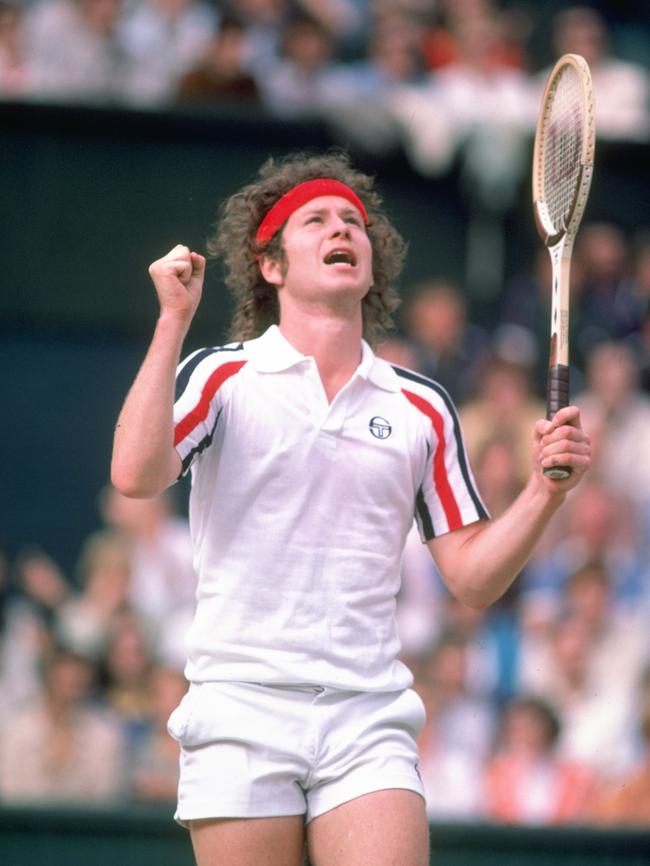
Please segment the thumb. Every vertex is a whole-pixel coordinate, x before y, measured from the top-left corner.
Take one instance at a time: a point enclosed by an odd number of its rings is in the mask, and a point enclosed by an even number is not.
[[[190,255],[192,270],[192,277],[199,277],[203,275],[206,267],[206,258],[200,254],[195,252],[191,252]]]

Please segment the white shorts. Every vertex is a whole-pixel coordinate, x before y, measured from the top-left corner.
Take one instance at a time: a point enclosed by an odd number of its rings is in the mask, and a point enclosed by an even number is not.
[[[276,686],[250,683],[212,682],[194,684],[169,719],[169,732],[181,745],[181,765],[176,819],[181,825],[193,819],[305,815],[306,821],[365,793],[392,788],[410,789],[424,797],[415,739],[424,724],[425,713],[421,698],[411,690],[395,692],[347,692],[314,686]]]

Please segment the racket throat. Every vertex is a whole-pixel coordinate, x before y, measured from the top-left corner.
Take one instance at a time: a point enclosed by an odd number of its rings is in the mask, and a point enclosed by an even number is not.
[[[569,366],[569,345],[570,271],[572,244],[563,239],[560,243],[549,249],[552,263],[551,331],[551,349],[549,363],[551,367],[559,364]]]

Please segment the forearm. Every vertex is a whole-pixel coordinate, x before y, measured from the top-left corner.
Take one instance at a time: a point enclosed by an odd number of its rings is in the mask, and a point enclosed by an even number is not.
[[[506,511],[494,520],[467,527],[463,541],[453,549],[453,557],[449,557],[442,563],[438,562],[449,588],[459,600],[472,607],[486,607],[503,595],[527,562],[550,520],[564,500],[565,495],[561,493],[552,494],[542,487],[533,476],[522,492]]]
[[[559,410],[551,421],[540,419],[533,430],[532,474],[525,488],[505,513],[495,520],[484,523],[475,523],[432,539],[428,545],[442,575],[450,589],[459,600],[472,607],[485,607],[498,599],[508,588],[528,560],[551,518],[564,501],[566,494],[578,484],[590,465],[590,438],[581,428],[579,409],[573,405]],[[565,480],[552,480],[544,475],[543,469],[552,466],[571,466],[571,474]]]
[[[157,495],[173,482],[178,474],[179,462],[173,448],[173,408],[176,371],[187,326],[174,317],[161,315],[157,323],[148,352],[123,405],[115,430],[111,470],[111,481],[125,495],[135,497],[148,497]]]

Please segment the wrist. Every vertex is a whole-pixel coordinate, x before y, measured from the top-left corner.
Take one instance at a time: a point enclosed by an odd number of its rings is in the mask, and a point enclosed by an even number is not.
[[[176,311],[161,310],[156,325],[156,332],[163,334],[169,338],[180,337],[181,340],[185,338],[192,320],[180,315]]]
[[[527,490],[532,501],[540,510],[553,512],[559,508],[565,501],[567,493],[564,489],[557,489],[557,482],[549,481],[541,474],[534,473],[529,480],[527,486]]]

